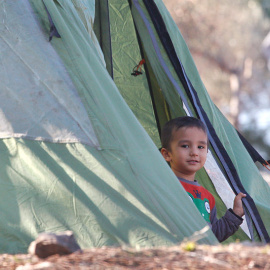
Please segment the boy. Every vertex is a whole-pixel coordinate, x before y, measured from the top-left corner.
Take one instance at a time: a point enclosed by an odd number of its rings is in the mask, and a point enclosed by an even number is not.
[[[225,240],[237,231],[243,220],[242,217],[244,214],[242,203],[242,198],[247,196],[241,192],[235,197],[233,209],[229,209],[221,219],[217,220],[216,213],[215,200],[212,194],[207,190],[198,184],[198,183],[195,179],[196,172],[203,167],[207,157],[208,147],[208,138],[206,128],[202,121],[193,117],[180,117],[167,122],[163,128],[161,135],[162,148],[161,152],[165,160],[169,163],[171,168],[189,195],[204,218],[210,226],[217,239],[221,242]]]

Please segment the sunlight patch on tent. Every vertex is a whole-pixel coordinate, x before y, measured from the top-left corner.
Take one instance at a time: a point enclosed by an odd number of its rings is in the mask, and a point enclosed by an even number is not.
[[[36,140],[41,140],[64,143],[71,142],[81,142],[94,146],[98,146],[98,142],[87,113],[79,96],[61,60],[44,33],[36,22],[29,4],[24,0],[19,6],[16,1],[12,4],[1,4],[5,7],[0,9],[0,16],[3,20],[0,26],[0,106],[1,110],[0,115],[0,138],[19,137]],[[31,29],[27,33],[24,29]]]

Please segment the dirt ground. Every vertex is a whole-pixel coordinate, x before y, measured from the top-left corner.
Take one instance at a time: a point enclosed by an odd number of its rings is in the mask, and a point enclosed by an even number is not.
[[[109,269],[138,269],[142,270],[153,269],[171,269],[175,270],[180,269],[217,269],[221,270],[226,269],[259,269],[270,270],[270,245],[258,246],[254,246],[242,244],[231,244],[226,246],[222,245],[214,246],[197,245],[190,243],[185,245],[172,247],[149,249],[136,249],[120,247],[107,247],[83,250],[81,253],[75,253],[64,256],[54,255],[44,259],[40,259],[34,256],[27,254],[22,254],[12,255],[4,254],[0,255],[0,269],[34,270],[35,269],[70,269],[79,270],[94,269],[98,270]]]

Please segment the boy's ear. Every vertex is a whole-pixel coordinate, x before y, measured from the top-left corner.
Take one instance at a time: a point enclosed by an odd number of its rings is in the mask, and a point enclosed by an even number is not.
[[[168,163],[169,161],[170,163],[171,159],[169,152],[166,148],[161,148],[161,153],[164,158]]]

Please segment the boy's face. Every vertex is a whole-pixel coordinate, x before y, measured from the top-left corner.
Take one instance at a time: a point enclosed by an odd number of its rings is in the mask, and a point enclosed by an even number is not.
[[[194,181],[195,173],[204,166],[206,160],[208,148],[208,141],[207,134],[203,130],[196,127],[183,127],[173,132],[172,140],[170,145],[171,147],[170,151],[164,148],[162,148],[161,152],[166,161],[170,163],[171,168],[176,175],[176,176],[184,178],[191,181]]]

